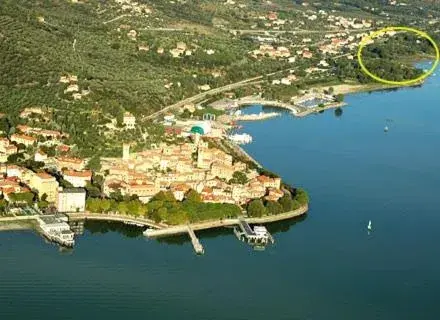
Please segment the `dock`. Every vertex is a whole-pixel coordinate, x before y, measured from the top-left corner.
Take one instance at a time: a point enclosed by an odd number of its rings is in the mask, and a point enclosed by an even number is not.
[[[202,245],[199,240],[195,234],[194,230],[188,225],[187,227],[188,233],[191,239],[192,244],[194,249],[197,254],[204,254],[204,249]]]
[[[245,241],[246,240],[249,244],[254,245],[265,245],[269,243],[274,243],[274,240],[271,234],[267,230],[264,226],[256,226],[252,229],[248,222],[246,220],[240,219],[238,225],[234,230],[234,232],[239,240]]]

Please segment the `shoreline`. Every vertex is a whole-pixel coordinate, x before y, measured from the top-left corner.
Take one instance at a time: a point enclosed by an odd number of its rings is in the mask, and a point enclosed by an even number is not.
[[[413,88],[421,86],[424,82],[423,81],[418,83],[409,85],[388,85],[381,83],[360,84],[358,83],[342,83],[334,85],[324,86],[320,85],[307,88],[311,91],[324,91],[331,87],[334,89],[333,95],[344,94],[342,95],[352,94],[378,92],[383,91],[396,90],[404,88]],[[317,106],[312,108],[301,111],[299,107],[296,107],[293,103],[292,105],[279,101],[265,100],[260,98],[250,99],[253,97],[247,97],[236,100],[240,107],[248,105],[257,104],[267,106],[278,107],[284,109],[291,110],[295,109],[294,116],[300,118],[304,117],[311,114],[318,113],[321,111],[347,106],[348,105],[345,101],[328,103],[322,108]],[[240,122],[253,121],[260,121],[275,118],[271,115],[266,117],[249,119],[235,119]]]
[[[316,108],[306,110],[295,115],[296,117],[300,118],[305,117],[311,114],[318,113],[325,110],[338,108],[347,106],[348,104],[344,102],[334,102],[336,103],[331,103],[327,105],[326,105],[322,108],[318,107],[314,107]]]
[[[238,224],[240,219],[238,218],[230,218],[228,219],[224,219],[208,221],[199,222],[182,225],[175,226],[171,226],[167,228],[152,230],[147,231],[147,236],[154,238],[172,236],[187,233],[189,228],[195,231],[205,230],[231,226]],[[262,217],[254,217],[242,218],[250,224],[266,224],[290,219],[302,216],[307,213],[309,208],[308,204],[302,206],[297,209],[275,215],[266,216]]]
[[[330,87],[334,87],[334,94],[352,94],[363,93],[392,90],[396,89],[417,87],[423,85],[424,82],[408,85],[397,84],[395,85],[388,85],[380,83],[362,84],[355,84],[343,83],[336,85],[325,87],[319,86],[310,88],[313,89],[322,89]]]
[[[173,226],[151,222],[150,220],[126,215],[114,215],[94,213],[71,213],[67,215],[70,221],[94,220],[127,223],[132,223],[142,227],[147,227],[151,228],[149,237],[154,237],[169,236],[187,233],[189,227],[195,231],[211,229],[234,225],[238,224],[240,218],[232,218],[212,220],[203,221],[180,225]],[[24,217],[0,217],[0,231],[38,230],[35,223],[38,216],[28,216]],[[290,219],[301,216],[307,213],[309,208],[308,203],[294,210],[275,215],[271,215],[260,217],[247,217],[241,218],[251,224],[266,224]]]
[[[3,231],[13,231],[30,230],[37,231],[36,216],[27,216],[23,217],[0,217],[0,232]]]

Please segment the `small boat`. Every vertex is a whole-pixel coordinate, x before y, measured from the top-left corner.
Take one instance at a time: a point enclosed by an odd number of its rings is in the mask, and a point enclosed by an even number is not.
[[[388,132],[389,130],[388,126],[385,126],[384,128],[384,132]]]
[[[367,227],[368,231],[371,231],[372,229],[372,224],[370,219]]]

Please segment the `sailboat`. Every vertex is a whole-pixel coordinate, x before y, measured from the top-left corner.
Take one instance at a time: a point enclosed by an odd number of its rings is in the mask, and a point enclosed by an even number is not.
[[[372,224],[370,219],[367,227],[368,231],[371,231],[372,229]]]

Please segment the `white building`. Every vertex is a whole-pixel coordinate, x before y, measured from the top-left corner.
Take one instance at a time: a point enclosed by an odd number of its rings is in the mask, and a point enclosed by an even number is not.
[[[36,152],[34,156],[34,161],[40,162],[44,162],[46,161],[48,157],[47,158],[47,154],[40,150]]]
[[[124,161],[128,161],[130,158],[130,144],[124,143],[123,146],[123,154],[122,158]]]
[[[57,204],[57,208],[59,212],[84,212],[85,210],[86,195],[86,191],[80,188],[64,189],[60,188],[58,195]]]
[[[66,170],[64,171],[63,172],[63,178],[70,183],[76,188],[84,188],[87,184],[87,182],[91,182],[92,174],[93,173],[89,170],[83,171]]]
[[[123,118],[123,124],[124,124],[126,128],[130,129],[134,129],[136,124],[136,119],[131,113],[127,112],[125,112]]]

